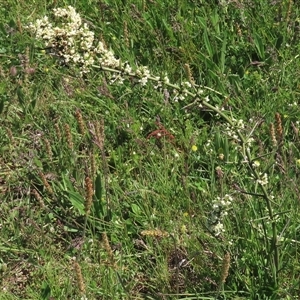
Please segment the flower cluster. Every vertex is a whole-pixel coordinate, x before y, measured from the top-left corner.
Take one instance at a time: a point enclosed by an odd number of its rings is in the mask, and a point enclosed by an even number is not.
[[[105,48],[104,44],[100,40],[95,46],[94,32],[89,30],[88,24],[82,22],[80,15],[75,10],[71,5],[66,8],[58,8],[53,10],[54,19],[54,23],[51,23],[48,17],[46,16],[41,19],[37,19],[34,23],[30,23],[27,27],[35,36],[38,39],[43,40],[46,48],[50,49],[53,55],[62,59],[65,64],[70,65],[72,64],[80,66],[81,72],[80,74],[88,73],[92,65],[96,63],[106,67],[117,68],[120,64],[119,59],[116,59],[112,51]]]
[[[238,130],[243,130],[245,129],[245,125],[243,119],[237,120],[233,118],[232,119],[232,120],[234,124],[233,126],[229,126],[229,125],[225,128],[226,134],[236,142],[239,143],[240,141],[240,139],[236,132]]]
[[[27,27],[36,37],[44,42],[46,48],[50,49],[53,56],[57,57],[63,61],[67,65],[72,65],[79,66],[81,76],[89,72],[92,67],[96,67],[114,69],[115,71],[111,77],[111,83],[123,83],[125,76],[135,76],[143,87],[146,85],[150,76],[150,71],[147,66],[138,66],[134,72],[127,62],[122,63],[120,59],[117,59],[112,51],[106,48],[102,41],[96,41],[94,32],[90,30],[87,24],[83,22],[80,16],[71,5],[66,8],[58,8],[53,10],[53,22],[52,24],[47,16],[37,20],[33,23],[30,23]],[[161,84],[169,81],[166,74],[162,80],[158,77],[152,78]]]
[[[140,86],[145,86],[150,79],[153,83],[154,88],[164,92],[165,98],[169,99],[170,95],[169,91],[162,87],[168,85],[174,88],[172,97],[174,101],[184,100],[188,96],[194,96],[189,90],[193,87],[192,83],[188,81],[182,82],[179,86],[171,85],[167,73],[157,77],[151,76],[150,71],[147,66],[135,66],[133,69],[128,62],[123,62],[115,56],[113,51],[107,48],[104,41],[96,41],[94,32],[89,29],[88,23],[83,22],[81,17],[71,5],[65,8],[58,8],[53,10],[53,19],[46,16],[31,23],[26,27],[37,39],[41,40],[52,55],[60,60],[64,64],[68,66],[77,66],[80,70],[79,75],[82,76],[95,68],[110,72],[110,84],[115,83],[122,84],[127,77],[136,78]],[[200,88],[196,95],[204,93]],[[208,96],[204,101],[209,101]]]
[[[189,90],[192,86],[192,84],[190,82],[186,81],[181,83],[180,90],[176,89],[173,90],[174,98],[173,96],[173,101],[176,102],[184,100],[189,94],[190,93]]]
[[[94,32],[90,31],[87,24],[83,22],[80,16],[71,5],[66,8],[58,8],[53,10],[53,12],[55,23],[51,23],[48,17],[46,16],[41,19],[37,19],[34,23],[30,23],[27,27],[35,36],[36,38],[44,41],[46,48],[50,49],[53,55],[58,57],[63,60],[65,64],[76,64],[80,65],[82,73],[87,73],[91,65],[95,62],[94,57],[94,53],[100,50],[100,46],[94,48]]]
[[[225,232],[224,225],[223,223],[224,219],[228,214],[228,212],[233,201],[233,198],[229,195],[227,194],[223,197],[217,197],[214,201],[213,199],[212,211],[209,218],[208,222],[208,226],[210,230],[215,236],[219,236],[221,234]]]
[[[257,179],[257,182],[261,185],[267,185],[268,183],[268,177],[267,173],[262,174],[260,171],[259,175],[260,177],[261,178]]]
[[[139,79],[138,82],[141,83],[142,86],[145,86],[147,84],[148,80],[148,79],[150,76],[150,72],[148,68],[149,67],[143,66],[139,66],[141,67],[138,67],[136,71],[136,75],[137,75]]]

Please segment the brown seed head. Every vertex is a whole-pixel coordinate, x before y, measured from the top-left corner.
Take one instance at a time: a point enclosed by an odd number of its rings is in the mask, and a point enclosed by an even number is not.
[[[81,294],[85,294],[85,287],[82,273],[80,265],[79,266],[78,262],[74,261],[74,268],[76,276],[78,287]]]
[[[224,257],[223,259],[222,268],[221,277],[221,281],[220,279],[221,284],[224,284],[228,276],[228,274],[230,266],[230,254],[231,253],[227,252]]]
[[[277,147],[277,140],[276,138],[274,125],[272,122],[270,125],[270,134],[272,143],[274,147]]]
[[[65,134],[67,141],[67,142],[69,149],[71,149],[72,151],[74,144],[73,146],[73,141],[71,132],[70,127],[68,124],[65,124],[64,129],[65,127]]]
[[[41,179],[45,187],[48,192],[48,193],[52,195],[53,193],[53,192],[52,188],[47,180],[45,174],[44,176],[43,172],[39,171],[39,176]]]
[[[283,130],[282,126],[281,115],[278,113],[276,113],[275,116],[276,135],[276,139],[279,144],[283,141]]]
[[[17,23],[18,30],[22,35],[23,31],[23,30],[21,22],[19,17],[18,16]]]
[[[60,128],[57,122],[56,124],[55,122],[54,126],[56,133],[57,138],[60,140],[61,138],[61,133]]]
[[[79,109],[77,109],[75,113],[76,118],[78,123],[79,129],[80,134],[84,135],[85,133],[85,127],[82,115]]]
[[[49,140],[45,138],[44,140],[44,144],[45,146],[46,152],[50,160],[52,160],[53,152],[52,154],[51,146]]]
[[[45,208],[45,205],[43,200],[41,196],[37,191],[36,189],[33,189],[31,193],[32,193],[32,194],[39,203],[41,207],[41,208]]]
[[[189,64],[185,64],[184,66],[186,74],[187,77],[189,82],[193,85],[195,85],[195,81],[192,75],[192,74]]]
[[[95,123],[95,143],[99,148],[102,152],[104,149],[104,142],[105,138],[104,131],[104,121],[102,118],[101,121]]]
[[[286,14],[286,23],[288,24],[290,20],[290,16],[291,14],[293,1],[291,0],[289,0],[288,3],[288,8]]]
[[[123,23],[123,31],[124,41],[127,48],[129,48],[129,39],[128,28],[127,23],[125,20]]]
[[[15,142],[14,141],[13,135],[11,129],[10,128],[6,128],[7,135],[11,143]]]
[[[114,257],[112,249],[109,242],[108,237],[105,231],[104,233],[103,231],[102,238],[104,248],[106,251],[110,259],[110,261],[113,265],[114,263]]]

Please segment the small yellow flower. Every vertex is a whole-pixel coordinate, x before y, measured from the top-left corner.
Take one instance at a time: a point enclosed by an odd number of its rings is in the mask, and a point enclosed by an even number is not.
[[[143,230],[141,233],[141,235],[145,236],[160,237],[168,237],[169,235],[169,233],[165,231],[162,231],[158,229],[153,229],[155,230]]]
[[[300,159],[297,159],[296,162],[297,167],[300,167]]]
[[[187,232],[187,229],[186,225],[182,225],[180,229],[180,232],[184,234],[185,233]]]
[[[196,152],[198,149],[199,148],[195,145],[194,144],[191,148],[193,152]]]
[[[260,166],[260,162],[256,160],[252,162],[254,163],[252,164],[253,168],[256,168]]]

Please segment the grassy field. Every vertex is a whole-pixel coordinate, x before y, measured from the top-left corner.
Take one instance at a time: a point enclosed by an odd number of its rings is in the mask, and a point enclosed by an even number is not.
[[[0,279],[0,299],[117,299],[300,299],[300,228],[299,224],[300,126],[299,96],[300,92],[300,4],[296,1],[263,1],[259,0],[219,1],[140,1],[102,0],[62,1],[30,0],[24,1],[0,0]]]

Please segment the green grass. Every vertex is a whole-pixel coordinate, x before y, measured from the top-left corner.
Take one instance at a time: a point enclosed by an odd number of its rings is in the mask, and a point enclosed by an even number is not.
[[[300,151],[299,132],[300,125],[299,92],[299,5],[294,1],[228,1],[145,1],[32,1],[0,1],[0,208],[1,229],[0,257],[1,299],[133,299],[299,299],[299,186]],[[153,76],[163,76],[167,73],[171,84],[155,89],[156,81],[141,87],[135,78],[129,78],[121,85],[111,83],[111,73],[95,67],[84,77],[80,77],[78,68],[50,55],[44,44],[26,29],[26,25],[45,15],[51,16],[52,9],[72,5],[95,33],[117,57],[133,66],[148,66]],[[190,80],[186,63],[196,84],[203,87],[203,93],[196,100],[194,87],[184,100],[174,101],[173,86]],[[87,177],[93,182],[92,204],[87,197]],[[218,221],[224,226],[220,234],[213,230]],[[75,259],[81,269],[81,279],[76,274]],[[268,183],[259,184],[267,173]],[[238,125],[237,120],[242,120],[244,127]],[[90,213],[85,209],[91,203]],[[219,203],[231,199],[231,203]]]

